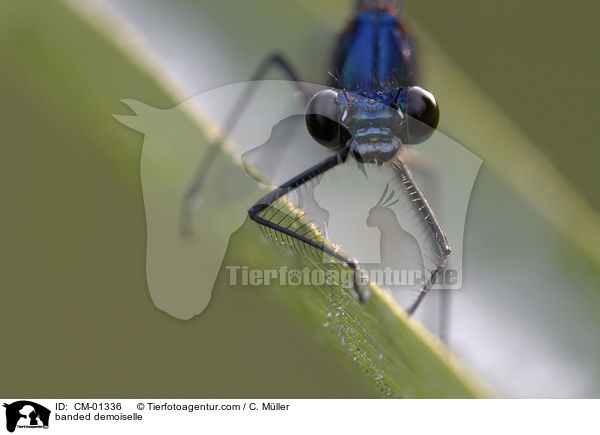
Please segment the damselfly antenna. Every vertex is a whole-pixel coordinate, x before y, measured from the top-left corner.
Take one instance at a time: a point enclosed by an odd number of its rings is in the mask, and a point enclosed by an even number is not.
[[[343,93],[349,106],[353,103],[352,102],[349,97],[345,88],[339,78],[334,75],[331,71],[328,71],[328,75],[335,81],[337,82]]]

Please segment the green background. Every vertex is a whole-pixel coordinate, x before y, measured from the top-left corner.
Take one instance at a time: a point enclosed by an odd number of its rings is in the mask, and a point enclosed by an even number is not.
[[[139,173],[142,136],[118,124],[109,114],[123,112],[122,97],[135,97],[157,107],[170,107],[175,103],[114,50],[69,9],[53,1],[0,1],[0,172],[1,224],[0,327],[3,344],[1,397],[150,397],[375,397],[375,392],[343,361],[336,359],[307,329],[261,299],[217,285],[209,308],[200,316],[184,323],[156,309],[149,298],[145,275],[145,220]],[[599,60],[595,52],[600,34],[595,22],[600,13],[598,2],[502,1],[414,1],[407,8],[418,24],[523,131],[597,211],[600,207],[597,190],[599,157],[597,112]],[[201,11],[200,15],[188,14],[187,20],[214,27],[223,55],[233,57],[238,67],[216,72],[199,42],[197,51],[187,50],[191,69],[204,64],[203,73],[217,83],[199,79],[190,89],[191,95],[216,85],[246,79],[264,54],[272,50],[265,41],[277,40],[277,45],[300,63],[308,81],[321,78],[336,31],[350,15],[349,2],[278,2],[260,1],[232,7],[220,2],[179,2],[171,6],[179,17],[187,11]],[[571,268],[590,283],[579,296],[597,311],[597,262],[577,252],[563,261],[573,261]],[[598,381],[590,375],[587,395],[597,395]],[[595,350],[585,361],[592,366],[598,361]],[[136,2],[123,2],[124,9],[135,10]],[[594,346],[582,337],[581,348]],[[577,323],[577,311],[568,318]],[[235,48],[243,41],[247,49]]]

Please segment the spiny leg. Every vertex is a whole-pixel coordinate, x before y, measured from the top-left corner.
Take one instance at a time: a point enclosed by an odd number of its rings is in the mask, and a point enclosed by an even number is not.
[[[358,263],[320,243],[307,237],[308,233],[300,234],[287,227],[281,225],[282,221],[274,222],[261,216],[261,212],[268,208],[278,200],[293,190],[303,185],[344,161],[349,151],[345,148],[341,153],[324,160],[306,171],[293,178],[263,197],[249,209],[249,217],[260,225],[279,232],[308,245],[346,264],[353,269],[354,287],[360,302],[367,302],[367,295],[360,288],[358,279],[359,269]]]
[[[417,185],[410,171],[401,160],[395,160],[392,165],[399,173],[408,195],[424,221],[428,224],[435,240],[435,244],[439,251],[437,258],[436,265],[427,281],[421,289],[417,298],[407,310],[408,314],[412,316],[434,284],[448,261],[451,251],[448,241],[441,227],[423,194]],[[442,298],[442,303],[447,302],[446,298]]]
[[[182,206],[181,217],[181,231],[184,236],[192,236],[191,217],[193,213],[193,204],[195,199],[201,192],[209,170],[219,154],[223,143],[234,129],[254,94],[261,80],[265,78],[271,68],[277,67],[294,82],[308,103],[312,95],[302,84],[294,67],[281,54],[275,53],[266,58],[255,71],[227,117],[220,136],[211,143],[208,150],[201,160],[187,189]]]

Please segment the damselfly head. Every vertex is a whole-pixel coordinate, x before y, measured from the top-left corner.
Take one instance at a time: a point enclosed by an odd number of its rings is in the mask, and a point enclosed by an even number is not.
[[[406,137],[404,117],[402,112],[382,103],[373,96],[352,94],[345,91],[325,90],[316,94],[307,105],[306,120],[308,131],[317,142],[329,148],[339,149],[348,146],[357,161],[365,163],[381,163],[390,160],[397,152],[403,140],[397,136]],[[392,102],[392,97],[388,97],[388,102]]]
[[[349,146],[351,153],[357,161],[364,163],[374,163],[381,164],[389,161],[395,157],[402,145],[418,144],[429,138],[437,126],[439,118],[438,106],[432,94],[419,87],[411,87],[372,93],[364,92],[357,94],[332,89],[320,91],[307,103],[306,120],[308,131],[315,140],[328,148],[337,149]]]

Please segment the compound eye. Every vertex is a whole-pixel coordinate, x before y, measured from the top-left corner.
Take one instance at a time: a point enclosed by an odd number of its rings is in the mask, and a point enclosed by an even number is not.
[[[341,148],[346,145],[351,136],[347,130],[341,123],[341,118],[338,94],[332,90],[324,90],[316,94],[308,103],[306,113],[306,122],[308,130],[312,137],[323,146],[330,148]]]
[[[407,97],[406,108],[408,116],[408,144],[418,144],[423,142],[429,138],[433,133],[438,125],[439,119],[439,108],[433,94],[418,86],[408,88]]]

